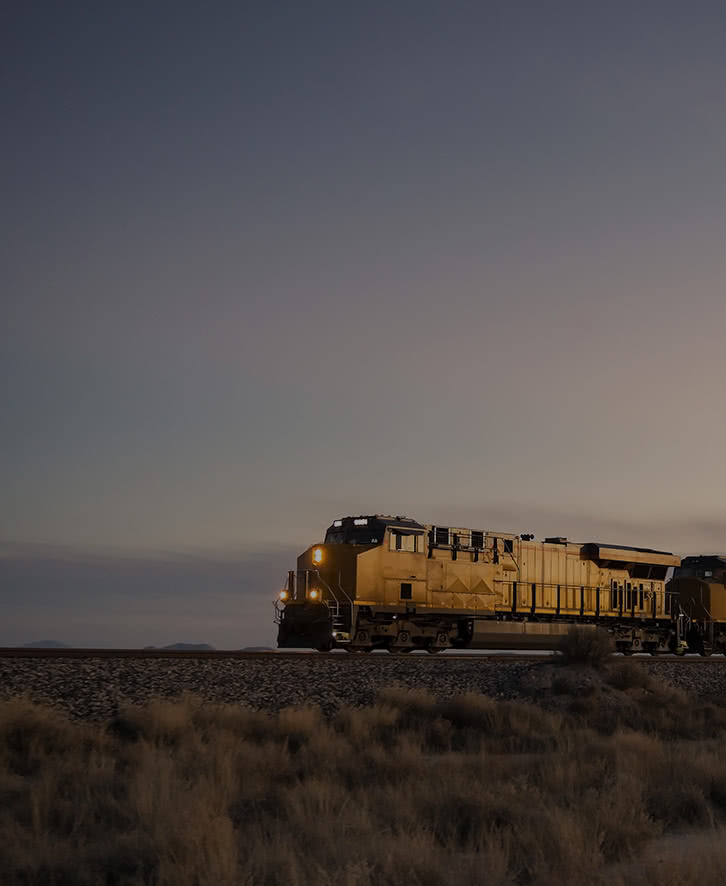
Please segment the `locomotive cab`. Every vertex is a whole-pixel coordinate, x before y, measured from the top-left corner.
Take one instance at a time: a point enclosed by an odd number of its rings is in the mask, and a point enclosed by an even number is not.
[[[390,550],[410,555],[419,554],[425,560],[425,527],[405,517],[371,515],[342,518],[334,521],[327,529],[322,543],[312,545],[298,557],[296,570],[288,573],[288,581],[275,605],[278,627],[278,646],[285,648],[310,647],[322,650],[348,645],[355,632],[357,612],[366,598],[376,597],[375,583],[382,570],[381,556]],[[407,577],[412,570],[407,566]]]
[[[677,595],[682,610],[689,618],[699,621],[711,621],[722,622],[726,621],[726,557],[714,555],[684,557],[680,566],[676,568],[668,587],[669,592]]]

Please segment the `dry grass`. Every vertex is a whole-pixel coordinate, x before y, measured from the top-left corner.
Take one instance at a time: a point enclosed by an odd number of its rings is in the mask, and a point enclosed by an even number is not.
[[[615,688],[620,690],[641,689],[649,691],[657,691],[657,684],[646,669],[636,662],[626,660],[612,663],[608,670],[607,683]]]
[[[235,884],[279,886],[419,886],[483,884],[700,884],[724,880],[726,852],[718,838],[726,807],[726,708],[698,705],[628,672],[611,670],[574,711],[467,695],[441,702],[424,692],[390,688],[373,708],[344,710],[330,722],[315,708],[285,710],[273,717],[232,706],[207,705],[193,698],[128,709],[110,725],[78,724],[23,700],[0,704],[0,883],[27,886],[197,886]],[[686,844],[698,857],[690,864],[678,853]]]
[[[603,629],[578,626],[572,626],[562,638],[559,648],[566,664],[582,664],[599,669],[605,666],[616,649],[609,634]]]

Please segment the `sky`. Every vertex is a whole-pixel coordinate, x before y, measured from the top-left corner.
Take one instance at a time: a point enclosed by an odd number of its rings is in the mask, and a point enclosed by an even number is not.
[[[684,553],[726,551],[724,355],[726,320],[726,55],[726,9],[715,2],[334,2],[160,3],[9,2],[0,14],[0,99],[2,111],[0,233],[0,646],[51,637],[80,645],[155,645],[182,640],[230,647],[274,644],[271,602],[295,559],[336,517],[361,513],[404,514],[428,522],[654,546]]]

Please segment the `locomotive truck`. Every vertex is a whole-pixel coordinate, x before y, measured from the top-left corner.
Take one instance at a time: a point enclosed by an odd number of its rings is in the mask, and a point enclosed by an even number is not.
[[[621,653],[726,652],[726,557],[689,557],[683,561],[671,552],[595,542],[575,543],[561,536],[537,541],[530,535],[422,524],[404,516],[365,515],[336,519],[327,530],[323,542],[312,545],[301,554],[274,606],[280,648],[346,649],[351,652],[369,652],[377,648],[400,654],[419,649],[434,653],[447,649],[484,648],[554,648],[572,624],[607,629]]]

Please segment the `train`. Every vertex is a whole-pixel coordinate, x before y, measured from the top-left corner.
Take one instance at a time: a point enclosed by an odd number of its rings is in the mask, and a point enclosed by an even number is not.
[[[274,602],[279,648],[305,648],[326,652],[335,649],[364,653],[382,649],[394,654],[487,648],[553,649],[574,624],[607,631],[621,653],[726,653],[726,556],[709,555],[681,558],[670,551],[595,542],[577,543],[558,536],[536,541],[533,535],[424,524],[407,517],[375,514],[337,518],[325,531],[324,541],[311,545],[301,554]]]

